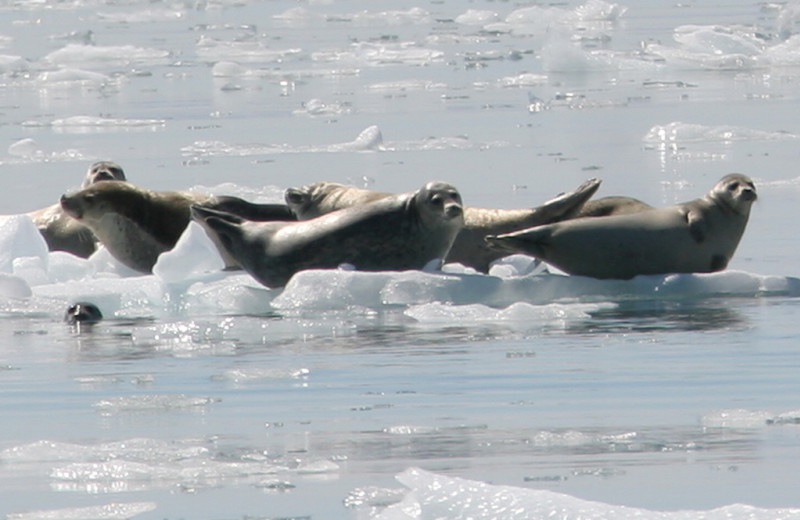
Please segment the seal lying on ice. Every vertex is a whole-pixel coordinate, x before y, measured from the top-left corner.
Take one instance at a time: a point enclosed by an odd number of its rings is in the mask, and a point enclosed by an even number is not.
[[[755,186],[750,178],[741,174],[731,174],[724,177],[703,197],[684,203],[625,215],[571,220],[496,236],[486,236],[487,242],[496,248],[507,251],[522,251],[553,265],[570,274],[600,278],[629,279],[637,275],[720,271],[727,266],[737,247],[747,224],[751,207],[757,196]]]
[[[285,285],[293,274],[304,269],[321,268],[335,268],[343,264],[349,264],[360,270],[398,270],[421,269],[432,261],[444,258],[463,225],[463,210],[460,195],[454,186],[442,182],[430,182],[415,192],[386,197],[300,222],[252,222],[231,214],[212,210],[198,204],[192,207],[193,217],[210,232],[217,235],[217,240],[243,269],[267,287],[279,287]]]
[[[561,195],[535,208],[517,209],[490,209],[468,206],[464,207],[464,224],[446,258],[446,262],[456,262],[483,272],[488,272],[491,262],[509,254],[508,252],[488,247],[483,238],[488,234],[500,234],[574,217],[599,187],[600,179],[590,179],[573,191]],[[375,201],[391,196],[391,194],[353,187],[331,182],[319,182],[306,186],[286,189],[285,201],[301,221],[334,211]]]
[[[28,214],[45,240],[50,251],[65,251],[83,258],[89,257],[96,249],[96,238],[88,228],[65,214],[59,203],[28,213]],[[121,166],[111,161],[99,161],[89,166],[81,186],[85,188],[99,181],[125,180],[125,175]]]
[[[150,273],[158,257],[162,252],[172,249],[190,221],[190,205],[201,203],[214,207],[237,210],[254,219],[279,220],[295,219],[286,205],[255,205],[236,197],[218,196],[177,191],[153,191],[125,182],[100,182],[78,192],[62,196],[60,204],[65,213],[89,229],[114,257],[123,264],[139,272]],[[228,267],[236,267],[229,259],[223,256]]]

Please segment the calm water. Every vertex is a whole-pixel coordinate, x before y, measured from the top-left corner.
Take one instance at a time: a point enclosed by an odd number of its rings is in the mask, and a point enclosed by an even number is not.
[[[0,417],[0,515],[9,518],[208,518],[537,518],[559,513],[566,518],[691,518],[732,503],[754,506],[717,512],[740,518],[796,518],[800,432],[797,244],[793,223],[800,219],[800,179],[796,171],[800,138],[800,5],[642,1],[628,4],[583,3],[288,1],[43,1],[0,4],[0,162],[2,214],[12,215],[44,207],[78,186],[88,165],[103,158],[120,162],[132,182],[154,189],[206,190],[277,201],[285,188],[319,180],[346,182],[386,191],[410,191],[435,178],[457,184],[467,204],[491,207],[531,207],[594,176],[604,179],[599,195],[628,194],[658,205],[697,198],[726,173],[740,171],[755,178],[760,197],[729,272],[707,276],[648,277],[627,282],[599,282],[546,274],[525,276],[521,260],[484,276],[449,267],[449,274],[313,272],[296,277],[285,291],[266,290],[245,275],[206,274],[198,255],[175,255],[184,278],[131,277],[101,255],[88,262],[36,252],[36,235],[12,218],[0,227]],[[60,321],[67,304],[83,297],[98,302],[108,319],[90,329],[72,330]],[[489,487],[449,489],[455,477],[501,486],[520,503],[514,517]],[[356,139],[370,126],[379,129],[383,142]],[[416,489],[408,468],[425,469]]]

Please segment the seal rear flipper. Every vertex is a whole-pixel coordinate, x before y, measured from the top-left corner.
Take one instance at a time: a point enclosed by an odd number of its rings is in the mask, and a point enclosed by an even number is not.
[[[484,237],[485,242],[492,248],[506,252],[510,254],[521,253],[536,257],[542,259],[546,258],[545,250],[551,233],[549,226],[540,226],[511,233],[499,235],[488,235]]]
[[[566,219],[573,218],[596,192],[599,188],[602,181],[596,178],[593,178],[586,181],[573,191],[560,194],[556,197],[545,202],[534,210],[541,215],[542,223],[548,223]]]
[[[235,196],[217,196],[206,202],[199,205],[205,208],[220,211],[235,215],[241,218],[253,221],[293,221],[297,220],[296,215],[287,204],[263,204],[250,202]]]

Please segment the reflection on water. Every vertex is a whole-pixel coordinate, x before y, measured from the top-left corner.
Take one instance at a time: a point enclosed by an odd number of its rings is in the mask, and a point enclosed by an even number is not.
[[[707,300],[674,301],[670,300],[650,300],[646,301],[631,300],[618,303],[615,307],[600,309],[592,313],[592,319],[583,324],[578,324],[570,330],[574,332],[585,331],[608,333],[614,331],[647,332],[686,332],[728,329],[736,330],[746,327],[747,320],[737,309],[733,308],[726,302]]]

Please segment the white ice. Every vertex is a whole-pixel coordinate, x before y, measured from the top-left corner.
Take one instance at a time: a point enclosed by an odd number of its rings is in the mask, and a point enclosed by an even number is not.
[[[541,518],[558,518],[564,520],[631,520],[635,519],[670,520],[694,520],[698,518],[709,520],[771,520],[778,518],[785,520],[800,519],[800,509],[766,509],[737,504],[709,510],[657,511],[590,501],[551,491],[498,485],[441,475],[416,468],[410,468],[395,477],[407,490],[401,501],[384,508],[374,507],[378,512],[370,517],[376,520],[408,520],[491,519],[502,518],[506,520]],[[372,489],[357,489],[348,497],[347,504],[366,506],[383,503],[397,496],[397,490],[386,490],[382,493]]]

